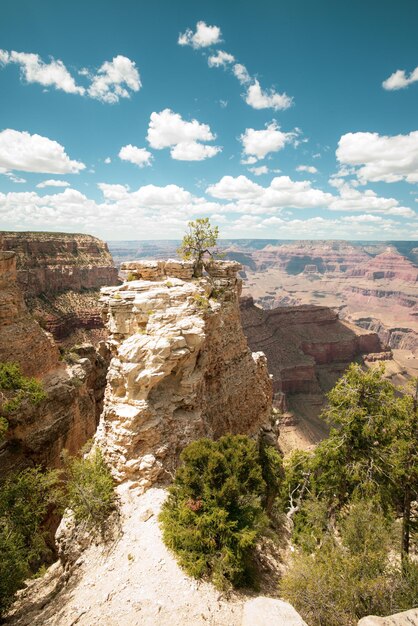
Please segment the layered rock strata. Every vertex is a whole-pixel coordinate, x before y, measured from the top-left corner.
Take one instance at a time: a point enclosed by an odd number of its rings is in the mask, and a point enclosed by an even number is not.
[[[121,265],[123,269],[138,277],[116,288],[103,288],[102,300],[110,338],[112,354],[104,407],[96,439],[119,481],[129,478],[142,488],[148,487],[162,475],[176,466],[180,452],[187,443],[202,436],[217,437],[228,432],[255,435],[263,424],[268,423],[271,415],[272,388],[265,357],[261,352],[251,353],[242,330],[238,300],[241,288],[237,273],[241,266],[233,262],[218,262],[208,267],[208,274],[202,279],[194,280],[192,262],[169,261],[133,262]]]
[[[44,328],[53,334],[56,340],[61,341],[78,330],[86,331],[104,329],[98,305],[99,287],[118,284],[117,272],[106,244],[102,241],[89,235],[58,233],[16,232],[0,232],[0,250],[16,252],[17,262],[17,279],[29,308],[41,323]],[[91,337],[104,338],[103,334],[93,332]]]
[[[283,414],[280,431],[280,445],[286,453],[297,447],[304,447],[316,443],[328,435],[328,425],[319,417],[326,401],[326,393],[331,389],[350,363],[369,353],[381,353],[381,344],[379,338],[375,332],[364,330],[338,318],[337,314],[327,307],[311,306],[307,305],[282,307],[269,310],[264,310],[256,306],[251,297],[243,297],[241,301],[241,312],[243,328],[251,350],[262,350],[267,356],[269,372],[273,375],[274,405]],[[391,354],[386,352],[385,357],[391,359]]]
[[[40,380],[46,393],[46,399],[36,406],[23,402],[19,409],[7,415],[9,426],[4,440],[0,445],[0,478],[12,471],[31,463],[39,463],[51,467],[58,467],[60,463],[60,453],[65,448],[72,454],[76,454],[87,440],[93,436],[96,430],[102,406],[108,362],[108,353],[104,346],[98,351],[90,345],[80,346],[71,353],[71,365],[59,359],[59,351],[51,336],[46,333],[28,311],[21,291],[17,283],[16,256],[14,252],[0,252],[0,361],[18,363],[25,375],[35,377]]]
[[[0,252],[0,362],[12,361],[19,364],[24,374],[28,376],[41,375],[46,373],[57,365],[59,352],[51,337],[45,333],[36,321],[30,314],[27,308],[20,288],[17,283],[16,254],[12,252]]]

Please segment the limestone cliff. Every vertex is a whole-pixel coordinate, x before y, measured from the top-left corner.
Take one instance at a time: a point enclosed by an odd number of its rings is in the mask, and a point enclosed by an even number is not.
[[[96,437],[119,481],[129,478],[138,481],[142,489],[150,486],[157,478],[175,467],[180,451],[189,441],[203,436],[218,437],[227,432],[255,435],[270,418],[272,390],[264,354],[250,352],[241,325],[238,300],[241,284],[236,275],[241,266],[232,262],[218,262],[207,269],[210,275],[199,280],[192,279],[192,262],[166,261],[125,263],[122,267],[138,278],[115,288],[104,288],[102,298],[109,331],[112,354],[103,412]]]
[[[50,467],[57,467],[60,463],[60,453],[64,447],[72,454],[77,453],[84,443],[94,435],[101,410],[108,362],[105,349],[100,355],[92,346],[81,346],[71,354],[73,364],[69,365],[59,359],[59,352],[51,336],[46,333],[28,311],[17,281],[15,252],[0,252],[0,361],[18,363],[25,375],[37,377],[42,383],[47,396],[41,404],[35,406],[25,403],[16,411],[8,415],[9,426],[5,440],[0,446],[0,478],[9,472],[32,462],[41,463]]]
[[[78,331],[78,335],[72,343],[76,342],[85,331],[91,331],[92,339],[100,339],[105,337],[100,331],[103,327],[98,304],[99,287],[118,284],[117,272],[106,244],[102,241],[89,235],[60,233],[16,232],[0,232],[0,250],[16,252],[17,258],[17,281],[23,292],[27,304],[44,328],[53,334],[56,340],[61,341]]]

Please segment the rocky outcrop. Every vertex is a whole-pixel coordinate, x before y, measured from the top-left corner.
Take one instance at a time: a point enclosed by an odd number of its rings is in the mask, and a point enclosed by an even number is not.
[[[24,374],[28,376],[39,376],[48,372],[57,365],[59,352],[51,337],[45,333],[36,321],[30,314],[25,304],[22,293],[17,283],[16,254],[11,252],[0,252],[0,362],[12,361],[19,364]]]
[[[363,618],[358,622],[358,626],[416,626],[418,623],[418,609],[413,609],[385,617],[368,616]]]
[[[10,472],[20,469],[30,464],[40,464],[46,467],[57,468],[62,466],[61,453],[65,448],[71,455],[77,455],[83,446],[95,433],[102,408],[108,364],[108,356],[105,350],[101,355],[92,345],[79,346],[77,352],[71,353],[75,364],[69,365],[62,362],[56,363],[55,368],[41,379],[47,398],[38,405],[24,403],[19,410],[8,415],[9,428],[6,433],[6,439],[0,446],[0,479]]]
[[[372,352],[380,352],[381,348],[379,339],[375,332],[362,330],[344,321],[340,320],[335,312],[326,307],[309,306],[283,307],[267,311],[255,306],[252,297],[241,298],[241,312],[244,331],[251,349],[263,351],[267,355],[269,371],[273,376],[275,392],[294,393],[317,393],[322,391],[318,367],[336,364],[347,365],[358,356]]]
[[[72,454],[76,454],[87,440],[94,435],[102,407],[108,361],[107,351],[103,346],[100,353],[92,345],[80,346],[71,353],[72,365],[60,360],[58,349],[50,335],[45,332],[29,312],[25,304],[22,293],[16,281],[16,256],[14,252],[0,252],[0,361],[18,363],[25,375],[35,377],[41,381],[47,398],[38,405],[23,403],[20,408],[7,416],[9,424],[5,440],[0,445],[0,478],[10,472],[31,463],[39,463],[51,467],[58,467],[60,463],[60,453],[65,448]]]
[[[0,250],[16,252],[17,262],[17,279],[29,308],[45,329],[52,333],[56,340],[61,341],[78,330],[86,331],[103,329],[98,302],[99,288],[106,285],[114,285],[118,283],[117,272],[106,244],[102,241],[89,235],[60,233],[12,232],[0,232]],[[97,339],[104,338],[104,334],[92,332],[90,338]]]
[[[418,280],[418,269],[410,260],[390,247],[388,249],[347,272],[348,276],[364,277],[373,280],[387,279],[392,280],[394,279],[400,282],[405,282],[415,284]]]
[[[112,356],[108,377],[104,408],[96,438],[119,481],[129,478],[144,488],[148,487],[159,477],[176,466],[180,451],[189,441],[203,436],[218,437],[227,432],[254,435],[270,420],[272,391],[265,356],[258,352],[251,355],[241,325],[238,301],[241,284],[236,275],[241,266],[232,262],[219,262],[207,268],[210,274],[199,280],[192,279],[192,263],[171,261],[145,263],[141,262],[125,264],[121,268],[142,277],[115,288],[104,288],[102,299],[109,331]]]
[[[375,332],[362,330],[351,324],[339,319],[337,314],[327,307],[313,306],[291,306],[264,310],[254,305],[252,297],[243,297],[241,301],[241,312],[243,328],[251,350],[262,350],[267,356],[269,372],[273,375],[274,405],[282,414],[280,433],[280,445],[285,452],[317,443],[327,435],[329,428],[319,416],[326,402],[326,394],[333,386],[351,362],[366,354],[381,352],[380,340]]]

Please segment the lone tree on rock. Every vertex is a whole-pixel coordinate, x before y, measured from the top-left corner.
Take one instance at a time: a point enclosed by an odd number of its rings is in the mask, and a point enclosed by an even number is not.
[[[181,257],[186,260],[194,260],[194,275],[197,279],[202,276],[204,263],[203,262],[205,255],[214,256],[213,248],[216,246],[219,232],[217,226],[212,227],[207,217],[197,219],[188,223],[188,231],[183,238],[181,245],[178,251]]]

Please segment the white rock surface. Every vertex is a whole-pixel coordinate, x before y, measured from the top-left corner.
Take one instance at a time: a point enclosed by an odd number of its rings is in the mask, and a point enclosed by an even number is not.
[[[418,608],[410,610],[385,617],[368,616],[363,618],[358,622],[358,626],[418,626]]]
[[[242,622],[242,626],[307,626],[306,623],[296,611],[293,606],[286,602],[271,598],[262,596],[249,600],[244,604]]]

